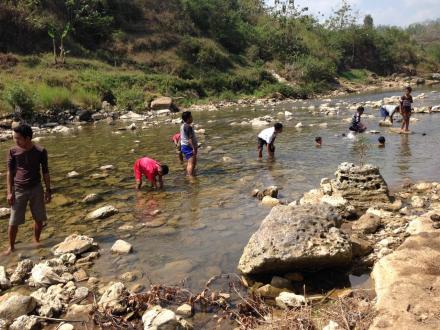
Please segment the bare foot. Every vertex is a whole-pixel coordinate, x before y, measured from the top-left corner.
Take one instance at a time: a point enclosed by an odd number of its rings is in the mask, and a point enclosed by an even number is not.
[[[8,249],[3,252],[3,256],[7,256],[11,254],[15,251],[15,248],[13,248],[9,247]]]

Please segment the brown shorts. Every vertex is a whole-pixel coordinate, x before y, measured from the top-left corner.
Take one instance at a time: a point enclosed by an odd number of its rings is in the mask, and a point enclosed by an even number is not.
[[[25,223],[25,215],[28,202],[29,202],[32,215],[35,222],[41,223],[47,220],[46,210],[44,196],[43,186],[39,184],[35,186],[28,188],[23,188],[15,187],[15,201],[11,208],[11,213],[10,218],[9,225],[17,226]]]

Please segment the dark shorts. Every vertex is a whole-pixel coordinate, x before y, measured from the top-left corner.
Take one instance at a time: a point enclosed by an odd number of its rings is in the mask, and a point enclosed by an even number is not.
[[[360,127],[362,126],[353,125],[349,127],[349,130],[354,132],[361,133],[365,131],[365,128]]]
[[[263,149],[264,146],[267,145],[267,142],[264,140],[260,138],[258,138],[258,149]],[[275,151],[275,147],[274,144],[270,144],[270,151],[273,152]]]
[[[36,186],[28,188],[24,188],[15,187],[15,201],[11,208],[11,212],[9,224],[15,226],[19,225],[24,224],[25,220],[25,215],[28,202],[29,203],[32,216],[35,222],[41,223],[46,221],[47,219],[43,188],[41,184],[36,185]]]
[[[411,107],[402,107],[403,114],[408,115],[406,116],[410,116],[411,115],[411,111],[412,111]]]
[[[181,151],[183,155],[184,155],[186,160],[189,160],[194,155],[194,151],[192,147],[191,146],[183,145],[181,147]]]
[[[384,118],[388,117],[389,115],[390,117],[390,113],[385,108],[381,107],[379,111],[380,111],[380,116]]]

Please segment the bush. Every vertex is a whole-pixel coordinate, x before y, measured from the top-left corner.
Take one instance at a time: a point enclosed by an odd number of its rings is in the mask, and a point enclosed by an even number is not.
[[[33,116],[34,104],[33,95],[29,90],[22,86],[18,85],[14,85],[9,88],[5,91],[4,98],[10,105],[15,111],[18,106],[20,110],[19,115],[24,119],[29,119]]]
[[[46,85],[42,85],[37,88],[37,94],[36,99],[39,107],[45,109],[60,111],[72,108],[71,93],[66,88],[60,87],[51,87]]]
[[[81,89],[77,91],[76,91],[73,98],[74,100],[75,105],[87,109],[99,109],[101,105],[100,98],[98,94],[94,92],[85,90],[86,89]]]
[[[301,81],[305,83],[311,82],[328,81],[333,81],[336,74],[336,65],[332,61],[325,59],[319,59],[312,57],[308,56],[300,59],[294,63],[290,65],[286,66],[286,71],[285,75],[292,80],[297,80]]]
[[[179,46],[177,51],[179,56],[189,62],[194,63],[202,67],[215,68],[220,70],[224,70],[230,67],[231,63],[226,52],[223,51],[216,43],[211,40],[207,39],[200,39],[187,37],[182,40]]]

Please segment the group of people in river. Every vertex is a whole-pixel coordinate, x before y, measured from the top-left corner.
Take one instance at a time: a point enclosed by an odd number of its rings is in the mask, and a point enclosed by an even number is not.
[[[34,223],[34,241],[38,244],[40,240],[40,236],[47,219],[45,204],[50,202],[52,197],[51,185],[48,162],[48,154],[46,149],[33,143],[32,139],[33,133],[32,128],[24,123],[14,128],[14,140],[16,145],[9,150],[7,157],[7,200],[11,209],[8,232],[9,246],[4,254],[8,255],[15,250],[15,243],[19,226],[24,224],[27,206],[29,203]],[[186,160],[186,173],[188,177],[194,177],[196,168],[199,144],[192,124],[193,118],[190,111],[184,111],[182,115],[182,124],[179,132],[172,137],[181,161]],[[150,181],[154,189],[163,188],[163,176],[168,174],[169,170],[168,166],[148,157],[143,157],[135,161],[133,168],[137,189],[141,189],[143,176]],[[385,121],[388,117],[392,124],[395,113],[401,113],[403,120],[401,130],[408,133],[413,100],[411,87],[407,87],[399,105],[386,105],[381,107],[379,111]],[[263,157],[263,149],[267,150],[268,159],[274,158],[275,150],[275,141],[278,135],[283,132],[283,123],[275,123],[272,127],[262,130],[257,137],[257,147],[259,160]],[[359,107],[354,115],[349,129],[357,134],[365,131],[366,127],[362,122],[361,118],[364,111],[364,107]],[[320,148],[323,142],[321,137],[315,137],[315,145]],[[379,146],[385,147],[385,137],[379,137]],[[45,191],[40,180],[42,175],[45,186]]]

